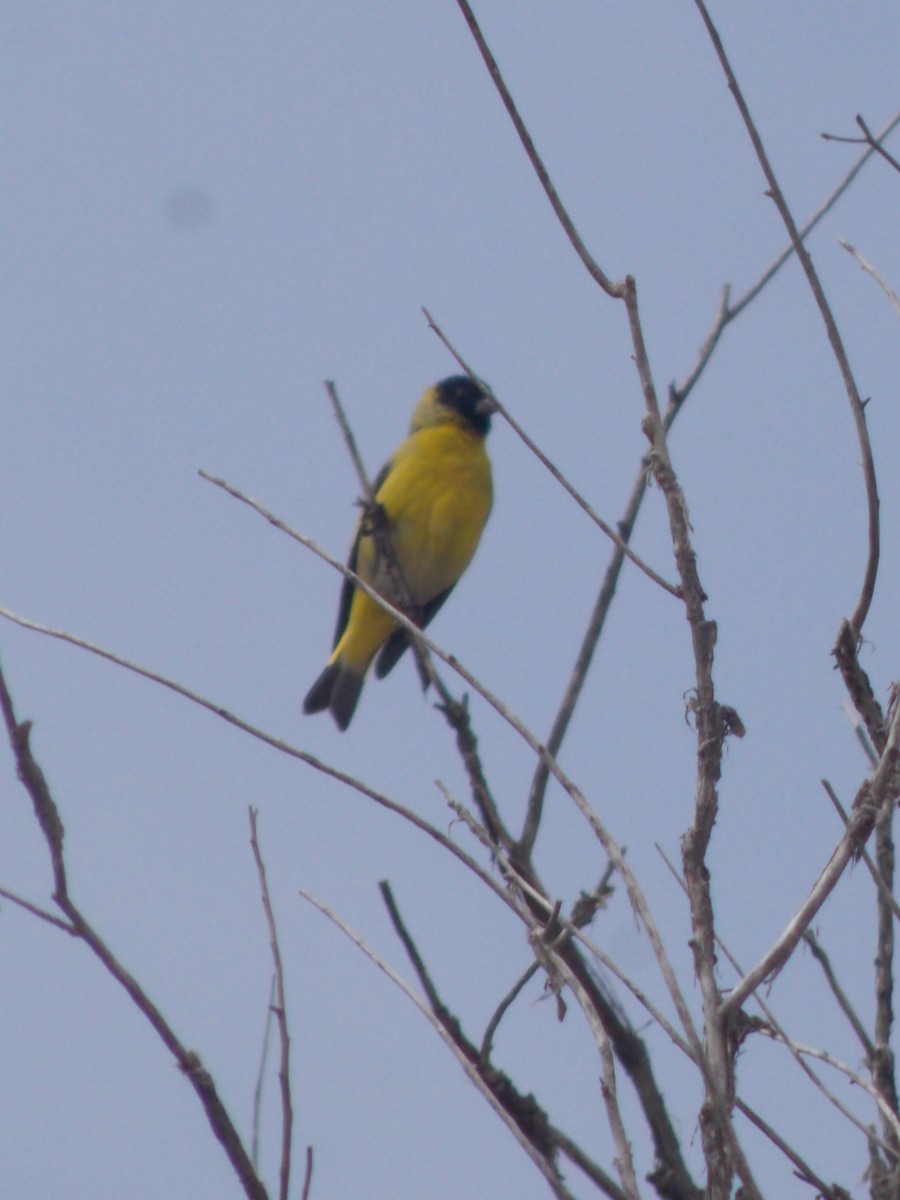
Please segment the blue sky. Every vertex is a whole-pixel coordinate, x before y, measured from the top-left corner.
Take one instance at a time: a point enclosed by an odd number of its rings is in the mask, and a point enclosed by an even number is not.
[[[300,713],[300,701],[327,656],[340,580],[333,571],[197,476],[199,467],[223,476],[340,556],[349,545],[357,486],[321,381],[335,379],[371,472],[400,441],[418,393],[456,368],[421,316],[423,304],[532,436],[611,523],[619,517],[645,444],[625,312],[593,286],[553,218],[454,3],[86,4],[10,2],[0,18],[2,320],[4,607],[82,636],[176,679],[447,826],[436,778],[466,795],[451,737],[421,695],[410,663],[367,687],[350,732]],[[0,656],[64,816],[73,889],[88,914],[213,1073],[243,1130],[247,1129],[271,972],[245,813],[256,805],[284,947],[294,1041],[298,1144],[316,1147],[315,1198],[546,1194],[546,1187],[408,1002],[297,894],[301,886],[321,896],[408,975],[377,893],[387,877],[448,1000],[476,1037],[530,956],[522,931],[461,869],[397,820],[166,691],[73,648],[3,624]],[[864,772],[829,654],[840,619],[854,606],[864,561],[865,501],[851,417],[818,315],[796,265],[791,263],[726,335],[670,438],[674,463],[687,495],[710,615],[719,622],[716,683],[749,730],[728,752],[711,863],[722,936],[748,965],[760,955],[802,898],[841,832],[819,783],[826,776],[848,804]],[[787,240],[694,7],[686,3],[529,5],[497,0],[477,10],[512,91],[587,245],[612,277],[636,276],[657,387],[688,374],[726,284],[743,292]],[[22,1200],[83,1188],[96,1196],[240,1195],[192,1094],[151,1032],[84,949],[4,904],[0,1180]],[[691,989],[688,911],[653,844],[675,858],[692,810],[694,741],[683,714],[693,676],[687,627],[677,602],[628,569],[561,759],[629,854]],[[432,630],[537,732],[549,730],[609,555],[607,543],[501,421],[490,435],[497,501],[478,557]],[[816,209],[858,153],[818,135],[853,132],[856,112],[878,128],[896,109],[896,4],[719,5],[715,17],[796,217]],[[868,406],[881,490],[885,552],[863,660],[881,696],[897,671],[898,332],[890,305],[835,240],[843,236],[900,285],[896,174],[873,162],[810,242]],[[573,1006],[562,1025],[534,983],[497,1035],[499,1061],[607,1166],[611,1161],[590,1037]],[[762,1044],[741,1057],[741,1090],[789,1132],[825,1177],[856,1185],[865,1151],[776,1049]],[[871,887],[859,868],[844,880],[817,925],[862,1013],[871,1012]],[[551,787],[537,867],[565,904],[598,880],[605,861],[566,797]],[[47,904],[49,865],[9,755],[2,755],[0,884]],[[814,963],[798,955],[770,998],[794,1036],[858,1064],[859,1051],[824,994]],[[487,770],[509,821],[521,813],[535,762],[519,740],[478,698],[472,703]],[[659,978],[621,890],[594,935],[658,997]],[[692,1159],[698,1086],[658,1029],[645,1030]],[[639,520],[635,548],[665,576],[675,575],[663,502],[652,489]],[[805,1195],[783,1161],[748,1133],[750,1156],[770,1194]],[[275,1087],[266,1096],[263,1160],[275,1180]]]

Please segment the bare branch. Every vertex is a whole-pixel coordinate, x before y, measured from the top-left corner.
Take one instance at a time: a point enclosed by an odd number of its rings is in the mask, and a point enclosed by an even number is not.
[[[274,1022],[275,987],[276,982],[273,974],[270,986],[269,1002],[267,1006],[259,1064],[256,1081],[254,1088],[252,1128],[251,1157],[255,1170],[259,1170],[259,1147],[263,1096],[271,1032]]]
[[[490,76],[501,98],[528,157],[558,220],[581,261],[594,281],[612,298],[622,298],[622,284],[613,283],[601,269],[589,252],[559,196],[500,72],[498,64],[486,42],[472,10],[467,0],[456,0],[467,23],[488,70]]]
[[[703,0],[694,0],[706,27],[768,184],[770,194],[786,227],[823,320],[828,338],[842,377],[855,423],[861,452],[868,507],[868,559],[860,595],[851,622],[856,635],[860,637],[872,599],[877,574],[880,550],[879,505],[876,476],[865,412],[839,331],[810,256],[804,244],[776,177],[719,35]]]
[[[900,1150],[900,1141],[897,1136],[896,1117],[898,1113],[898,1100],[894,1054],[891,1043],[894,1020],[893,1002],[894,933],[893,906],[887,903],[883,892],[879,889],[876,894],[877,910],[877,938],[875,962],[875,1045],[868,1061],[874,1084],[888,1110],[895,1116],[895,1122],[889,1122],[883,1117],[884,1136],[896,1151]],[[895,854],[892,826],[895,804],[885,805],[879,808],[875,829],[875,850],[878,872],[885,885],[885,891],[893,897],[895,866]]]
[[[799,1177],[805,1182],[818,1189],[823,1200],[852,1200],[850,1193],[838,1185],[827,1185],[789,1144],[778,1134],[776,1130],[748,1105],[738,1097],[735,1102],[737,1108],[796,1166]]]
[[[848,251],[861,267],[865,271],[878,283],[890,301],[896,314],[900,317],[900,299],[878,270],[851,245],[843,239],[838,239],[838,244]]]
[[[889,127],[881,131],[878,135],[874,135],[861,115],[857,115],[855,119],[858,126],[863,132],[863,138],[837,135],[823,132],[821,136],[823,140],[851,144],[867,144],[870,148],[869,153],[877,152],[896,170],[900,173],[900,162],[891,155],[887,151],[881,143],[891,130],[896,122],[892,122]]]
[[[900,920],[900,907],[867,850],[863,847],[860,852],[860,856],[867,868],[883,900],[890,908],[895,918]],[[839,815],[845,827],[849,825],[849,818],[831,785],[827,780],[821,780],[822,785]],[[874,762],[877,766],[877,757]]]
[[[31,722],[17,723],[12,699],[0,668],[0,703],[17,766],[19,777],[30,794],[52,860],[55,883],[54,901],[68,920],[75,935],[87,945],[114,979],[120,984],[172,1054],[200,1100],[213,1133],[222,1146],[249,1200],[268,1200],[267,1192],[255,1171],[234,1124],[219,1096],[212,1077],[204,1067],[198,1055],[184,1046],[148,995],[95,931],[69,894],[63,848],[63,827],[59,812],[39,765],[33,756],[29,740]]]
[[[4,898],[39,919],[72,936],[77,937],[79,932],[68,922],[62,919],[11,891],[0,886],[0,898]]]
[[[806,1062],[798,1050],[797,1044],[787,1035],[758,988],[752,995],[764,1014],[766,1023],[752,1020],[741,1015],[735,1017],[732,1026],[732,1036],[736,1037],[738,1044],[752,1031],[765,1033],[786,1047],[794,1060],[806,1076],[822,1094],[848,1121],[859,1129],[870,1143],[874,1141],[879,1146],[890,1156],[893,1152],[888,1144],[875,1136],[870,1128],[863,1123],[825,1084]],[[743,977],[746,973],[721,937],[717,934],[715,941],[738,975]],[[686,892],[686,887],[662,849],[657,845],[658,851],[681,888]]]
[[[420,815],[352,776],[331,766],[309,753],[251,724],[227,709],[169,678],[130,661],[112,652],[64,631],[45,626],[0,607],[0,616],[20,626],[65,642],[96,655],[149,680],[158,683],[272,748],[303,763],[353,790],[399,816],[434,840],[466,866],[508,906],[517,911],[505,888],[444,833],[427,822]]]
[[[576,996],[592,1031],[600,1053],[602,1077],[601,1088],[609,1125],[617,1151],[615,1162],[625,1194],[631,1200],[639,1200],[639,1194],[631,1151],[618,1103],[615,1067],[609,1037],[603,1021],[593,1004],[591,997],[561,955],[553,954],[553,965]]]
[[[812,931],[807,928],[803,937],[813,956],[820,965],[834,997],[857,1036],[869,1060],[874,1055],[874,1046],[859,1017],[842,988],[834,972],[829,957]]]
[[[790,1045],[798,1054],[818,1060],[838,1071],[854,1084],[866,1092],[874,1102],[892,1130],[894,1140],[900,1139],[900,1121],[897,1116],[890,1108],[877,1088],[828,1051],[791,1041]],[[774,1040],[788,1044],[785,1036],[781,1030],[777,1033],[763,1029],[761,1032],[766,1033]],[[898,1150],[887,1147],[895,1158]]]
[[[900,752],[900,706],[896,706],[893,715],[886,744],[877,768],[862,784],[854,801],[854,809],[844,834],[803,904],[780,937],[759,963],[743,978],[722,1003],[722,1015],[734,1013],[744,1001],[761,983],[774,977],[791,955],[803,934],[837,884],[844,871],[871,835],[878,811],[883,804],[893,802],[894,777]]]
[[[257,821],[259,812],[251,806],[248,810],[250,823],[252,849],[260,884],[262,901],[267,923],[273,960],[275,988],[275,998],[274,1011],[279,1032],[280,1052],[279,1079],[282,1110],[282,1132],[279,1200],[289,1200],[293,1133],[293,1109],[290,1078],[290,1038],[287,1020],[283,965],[275,918],[268,886],[267,874],[259,845]]]
[[[518,436],[585,513],[625,556],[656,584],[676,598],[680,598],[680,589],[657,573],[634,552],[623,537],[604,521],[594,509],[536,444],[484,383],[473,373],[427,309],[422,307],[428,324],[466,373],[479,382],[491,395],[496,405],[498,415],[502,416]]]
[[[472,1057],[464,1051],[457,1036],[453,1035],[445,1022],[411,986],[353,930],[326,905],[311,894],[301,888],[300,895],[332,921],[419,1009],[451,1051],[472,1083],[488,1102],[544,1177],[557,1200],[574,1200],[553,1160],[552,1143],[544,1148],[534,1137],[528,1136],[520,1123],[506,1108],[478,1069],[477,1051]]]
[[[306,1165],[303,1188],[301,1195],[301,1200],[309,1200],[311,1188],[313,1169],[313,1150],[312,1146],[307,1146],[306,1153]]]

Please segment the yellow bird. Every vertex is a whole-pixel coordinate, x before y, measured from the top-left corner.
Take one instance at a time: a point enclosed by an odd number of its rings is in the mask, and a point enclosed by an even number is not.
[[[466,569],[475,553],[492,504],[492,476],[484,442],[496,404],[481,387],[465,376],[453,376],[427,389],[413,412],[409,434],[380,473],[373,486],[376,501],[384,511],[394,553],[416,611],[410,615],[422,629],[432,620]],[[373,600],[346,579],[342,590],[331,658],[303,701],[307,715],[329,709],[340,729],[346,730],[357,705],[367,670],[377,653],[375,672],[380,679],[389,673],[410,643],[409,635]],[[363,515],[358,526],[347,566],[398,608],[404,607]]]

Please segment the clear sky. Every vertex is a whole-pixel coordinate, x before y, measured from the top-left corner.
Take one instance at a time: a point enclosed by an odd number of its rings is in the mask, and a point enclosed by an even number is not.
[[[349,544],[358,487],[321,381],[335,379],[371,472],[396,446],[421,389],[457,369],[420,314],[424,304],[501,400],[611,524],[619,518],[644,448],[641,401],[624,311],[594,287],[553,218],[453,0],[134,3],[9,0],[0,16],[0,199],[3,606],[88,639],[170,676],[447,826],[437,779],[466,796],[452,738],[421,695],[411,662],[367,688],[349,733],[299,707],[328,652],[340,579],[330,568],[196,475],[201,467],[228,479],[340,557]],[[257,806],[285,955],[294,1050],[298,1145],[316,1148],[315,1200],[547,1195],[546,1186],[414,1009],[297,891],[316,892],[408,976],[376,888],[387,877],[445,996],[475,1038],[531,956],[521,928],[458,866],[394,817],[165,690],[78,650],[3,623],[0,656],[64,816],[73,890],[89,916],[212,1072],[242,1129],[247,1132],[270,981],[269,949],[248,842],[247,805]],[[826,776],[848,804],[864,772],[828,651],[858,592],[865,552],[865,499],[849,408],[809,292],[792,262],[726,335],[670,439],[688,500],[710,615],[720,623],[716,684],[749,730],[728,752],[711,862],[722,935],[749,966],[784,926],[841,832],[819,782]],[[693,4],[687,2],[526,4],[491,0],[478,6],[487,38],[584,239],[609,275],[637,277],[651,362],[661,391],[691,370],[727,282],[740,295],[787,240]],[[0,916],[1,1189],[10,1197],[238,1197],[240,1189],[191,1092],[157,1039],[84,948],[6,904]],[[687,626],[678,603],[628,568],[561,759],[627,851],[661,921],[692,999],[688,910],[653,843],[675,858],[692,810],[695,742],[683,714],[693,675]],[[607,562],[609,545],[501,420],[490,435],[497,501],[480,552],[432,631],[541,736],[548,732]],[[819,133],[853,134],[856,112],[877,129],[897,110],[897,4],[782,3],[716,4],[714,14],[796,217],[811,214],[859,153]],[[880,478],[885,553],[864,662],[880,695],[898,674],[899,326],[884,296],[836,242],[845,237],[899,288],[898,175],[873,161],[810,243],[866,396]],[[499,1030],[497,1059],[609,1168],[614,1152],[602,1117],[595,1050],[574,1004],[562,1025],[534,982]],[[866,1151],[777,1048],[756,1044],[741,1057],[741,1091],[788,1132],[825,1177],[858,1188]],[[817,926],[862,1014],[871,1015],[872,889],[859,868],[845,879]],[[0,753],[0,884],[49,905],[50,866],[8,751]],[[567,799],[551,787],[537,867],[566,905],[601,875],[606,861]],[[861,1052],[824,993],[814,963],[798,955],[770,997],[789,1031],[858,1065]],[[521,742],[479,698],[472,701],[487,772],[509,821],[521,813],[535,762]],[[660,999],[664,990],[621,888],[594,936]],[[695,1166],[697,1084],[658,1029],[644,1031]],[[663,504],[651,490],[634,545],[664,576],[675,577]],[[779,1198],[809,1194],[765,1143],[746,1135],[758,1178]],[[278,1097],[270,1079],[264,1108],[263,1161],[275,1181]],[[858,1092],[835,1080],[843,1098],[874,1120]]]

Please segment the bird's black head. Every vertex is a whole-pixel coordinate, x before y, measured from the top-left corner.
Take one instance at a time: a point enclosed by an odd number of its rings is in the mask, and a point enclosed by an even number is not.
[[[435,398],[438,404],[459,414],[463,421],[482,435],[486,435],[489,431],[491,414],[497,410],[494,402],[484,389],[467,376],[459,375],[442,380],[435,387]]]

